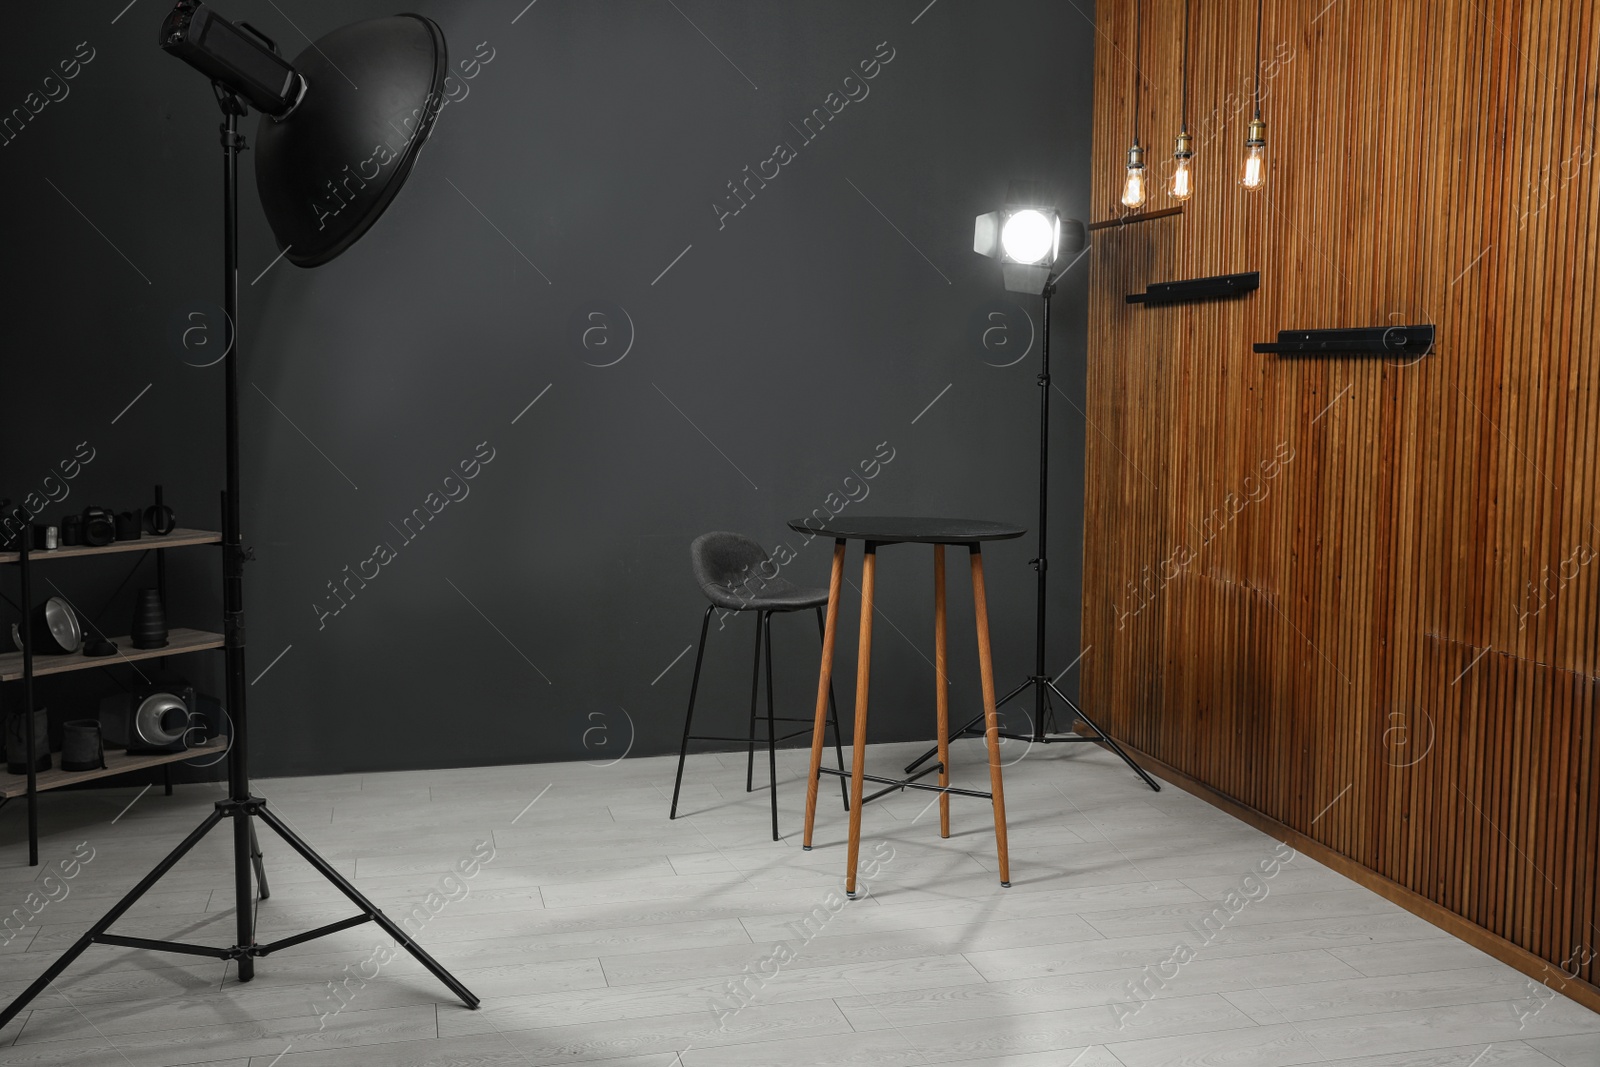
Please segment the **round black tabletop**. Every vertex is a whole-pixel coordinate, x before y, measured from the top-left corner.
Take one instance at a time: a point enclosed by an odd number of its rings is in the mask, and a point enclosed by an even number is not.
[[[991,521],[949,518],[891,516],[842,516],[832,518],[819,528],[814,517],[790,520],[788,526],[796,531],[842,539],[860,540],[880,544],[908,543],[943,544],[965,544],[1022,537],[1027,531],[1024,527]]]

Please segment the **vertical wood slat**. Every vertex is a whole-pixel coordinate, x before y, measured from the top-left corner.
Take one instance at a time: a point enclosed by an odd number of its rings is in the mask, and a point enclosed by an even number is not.
[[[1600,950],[1600,749],[1594,725],[1600,669],[1600,568],[1568,562],[1600,551],[1600,384],[1595,339],[1600,273],[1600,186],[1592,170],[1600,77],[1600,5],[1593,0],[1418,0],[1407,2],[1266,0],[1262,55],[1277,66],[1263,86],[1269,133],[1267,189],[1251,195],[1238,186],[1255,48],[1253,4],[1191,4],[1190,100],[1196,191],[1182,215],[1098,231],[1091,256],[1084,607],[1083,697],[1134,747],[1558,968]],[[1131,121],[1134,0],[1098,4],[1093,214],[1114,218]],[[1179,41],[1185,0],[1145,0],[1144,82],[1138,126],[1151,164],[1150,210],[1166,207],[1166,157],[1179,124]],[[1282,328],[1383,325],[1404,320],[1438,325],[1436,352],[1419,362],[1256,356],[1249,346]],[[1240,300],[1156,308],[1123,303],[1148,282],[1260,269],[1262,289]],[[1260,467],[1282,445],[1295,457],[1263,484]],[[1267,491],[1231,514],[1250,477]],[[1600,971],[1592,960],[1577,975],[1595,990]],[[1182,546],[1192,561],[1170,574],[1169,559]]]

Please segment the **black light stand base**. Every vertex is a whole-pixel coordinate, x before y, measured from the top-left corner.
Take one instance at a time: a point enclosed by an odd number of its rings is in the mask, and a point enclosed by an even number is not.
[[[1160,792],[1160,784],[1126,754],[1125,750],[1055,685],[1053,677],[1046,674],[1047,634],[1047,569],[1048,473],[1051,375],[1050,370],[1050,337],[1051,303],[1060,274],[1046,280],[1042,291],[1041,368],[1037,381],[1040,390],[1037,555],[1030,563],[1036,570],[1035,672],[996,703],[997,710],[1024,692],[1033,691],[1035,710],[1032,735],[999,731],[999,737],[1036,744],[1079,743],[1102,743],[1134,770],[1152,790]],[[1054,715],[1050,700],[1052,693],[1071,709],[1076,718],[1091,727],[1093,734],[1048,734],[1044,723]],[[950,741],[969,736],[983,736],[985,715],[980,713],[950,737]],[[908,775],[938,754],[936,745],[905,766]]]
[[[1092,734],[1051,734],[1046,732],[1044,715],[1037,715],[1032,735],[999,731],[999,737],[1036,744],[1077,743],[1101,743],[1120,758],[1154,791],[1160,792],[1160,784],[1141,767],[1072,700],[1059,690],[1050,677],[1039,675],[1030,677],[997,702],[997,709],[1031,688],[1036,690],[1036,701],[1049,715],[1054,716],[1049,697],[1052,693],[1071,709],[1074,716],[1092,728]],[[968,736],[983,736],[984,714],[979,714],[951,736],[951,741]],[[905,770],[908,774],[936,755],[938,750],[936,745],[907,765]]]
[[[217,802],[212,813],[72,946],[65,951],[21,994],[0,1012],[0,1027],[4,1027],[25,1006],[46,989],[91,945],[98,944],[207,957],[238,962],[240,982],[252,980],[256,958],[369,922],[375,922],[469,1008],[478,1008],[480,1001],[347,880],[267,808],[266,800],[253,796],[242,802],[230,798]],[[234,821],[236,835],[241,825],[247,830],[262,900],[268,896],[252,819],[260,819],[360,909],[358,915],[266,944],[237,945],[226,948],[118,935],[109,932],[109,928],[224,819]]]

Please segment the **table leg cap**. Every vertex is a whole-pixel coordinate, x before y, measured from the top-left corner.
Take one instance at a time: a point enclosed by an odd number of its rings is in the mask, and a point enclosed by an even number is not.
[[[853,901],[859,899],[859,894],[855,892],[851,891],[847,891],[847,898]]]
[[[1012,883],[1008,881],[1003,881],[1000,885],[1004,888],[1010,888]]]
[[[810,845],[803,845],[803,851],[812,851],[812,846]]]

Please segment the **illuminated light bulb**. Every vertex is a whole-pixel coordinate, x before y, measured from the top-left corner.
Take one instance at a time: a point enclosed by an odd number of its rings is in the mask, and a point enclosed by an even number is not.
[[[1054,261],[1055,227],[1043,212],[1032,209],[1025,209],[1010,215],[1002,228],[1001,243],[1006,256],[1017,263],[1036,264]]]
[[[1146,202],[1146,190],[1144,156],[1143,150],[1136,141],[1129,150],[1125,184],[1121,199],[1123,205],[1130,208],[1139,208]]]
[[[1240,183],[1248,190],[1260,189],[1264,185],[1265,177],[1265,143],[1266,123],[1257,116],[1250,124],[1249,135],[1246,144],[1246,154]]]
[[[1189,199],[1193,192],[1190,160],[1192,156],[1192,139],[1186,130],[1178,134],[1174,155],[1175,167],[1169,191],[1170,196],[1174,199],[1181,201]]]
[[[1182,201],[1190,198],[1192,194],[1192,181],[1189,160],[1183,159],[1177,162],[1170,189],[1170,196],[1174,199]]]

